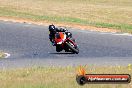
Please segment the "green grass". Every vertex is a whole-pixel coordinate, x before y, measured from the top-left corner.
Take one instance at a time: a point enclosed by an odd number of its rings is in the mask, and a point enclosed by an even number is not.
[[[78,67],[74,67],[68,66],[66,67],[39,67],[25,68],[21,69],[7,70],[1,70],[0,73],[0,86],[3,88],[82,88],[83,87],[76,83],[76,76]],[[132,75],[132,70],[128,69],[128,66],[95,66],[91,65],[91,66],[86,67],[86,70],[88,74],[99,74],[97,73],[104,74],[128,74]],[[88,84],[84,85],[83,88],[131,88],[132,86],[131,82],[130,84],[96,84]]]
[[[35,21],[47,21],[53,23],[64,23],[84,25],[107,28],[118,29],[122,31],[123,32],[132,32],[132,1],[130,0],[88,0],[36,0],[4,0],[0,0],[0,16],[9,17],[25,18],[28,19]]]

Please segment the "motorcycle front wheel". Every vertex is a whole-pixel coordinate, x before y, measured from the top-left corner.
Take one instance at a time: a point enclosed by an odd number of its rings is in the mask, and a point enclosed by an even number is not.
[[[77,53],[79,53],[79,49],[76,45],[75,47],[70,44],[71,43],[66,42],[67,47],[71,49],[73,53],[79,54]]]

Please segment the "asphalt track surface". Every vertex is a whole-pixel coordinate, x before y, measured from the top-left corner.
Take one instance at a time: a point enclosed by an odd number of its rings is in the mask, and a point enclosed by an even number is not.
[[[19,68],[37,66],[67,66],[88,65],[126,65],[130,63],[132,63],[132,36],[130,35],[119,34],[113,33],[106,33],[94,32],[86,30],[81,30],[77,29],[69,28],[69,31],[72,32],[73,36],[76,40],[77,44],[79,45],[80,53],[78,54],[65,53],[65,52],[58,53],[55,51],[55,47],[52,46],[48,38],[48,26],[42,26],[33,24],[21,23],[17,23],[0,21],[0,50],[11,54],[12,55],[8,58],[4,59],[0,59],[0,68]]]

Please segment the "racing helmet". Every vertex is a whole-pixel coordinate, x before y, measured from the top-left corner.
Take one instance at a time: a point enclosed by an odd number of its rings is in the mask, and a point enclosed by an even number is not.
[[[52,24],[53,25],[49,25],[49,31],[53,31],[54,32],[55,30],[55,26]]]

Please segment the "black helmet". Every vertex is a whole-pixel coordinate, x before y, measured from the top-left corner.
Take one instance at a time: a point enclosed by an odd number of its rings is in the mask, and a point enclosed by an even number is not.
[[[49,25],[49,31],[55,31],[55,27],[52,23],[52,25]]]

